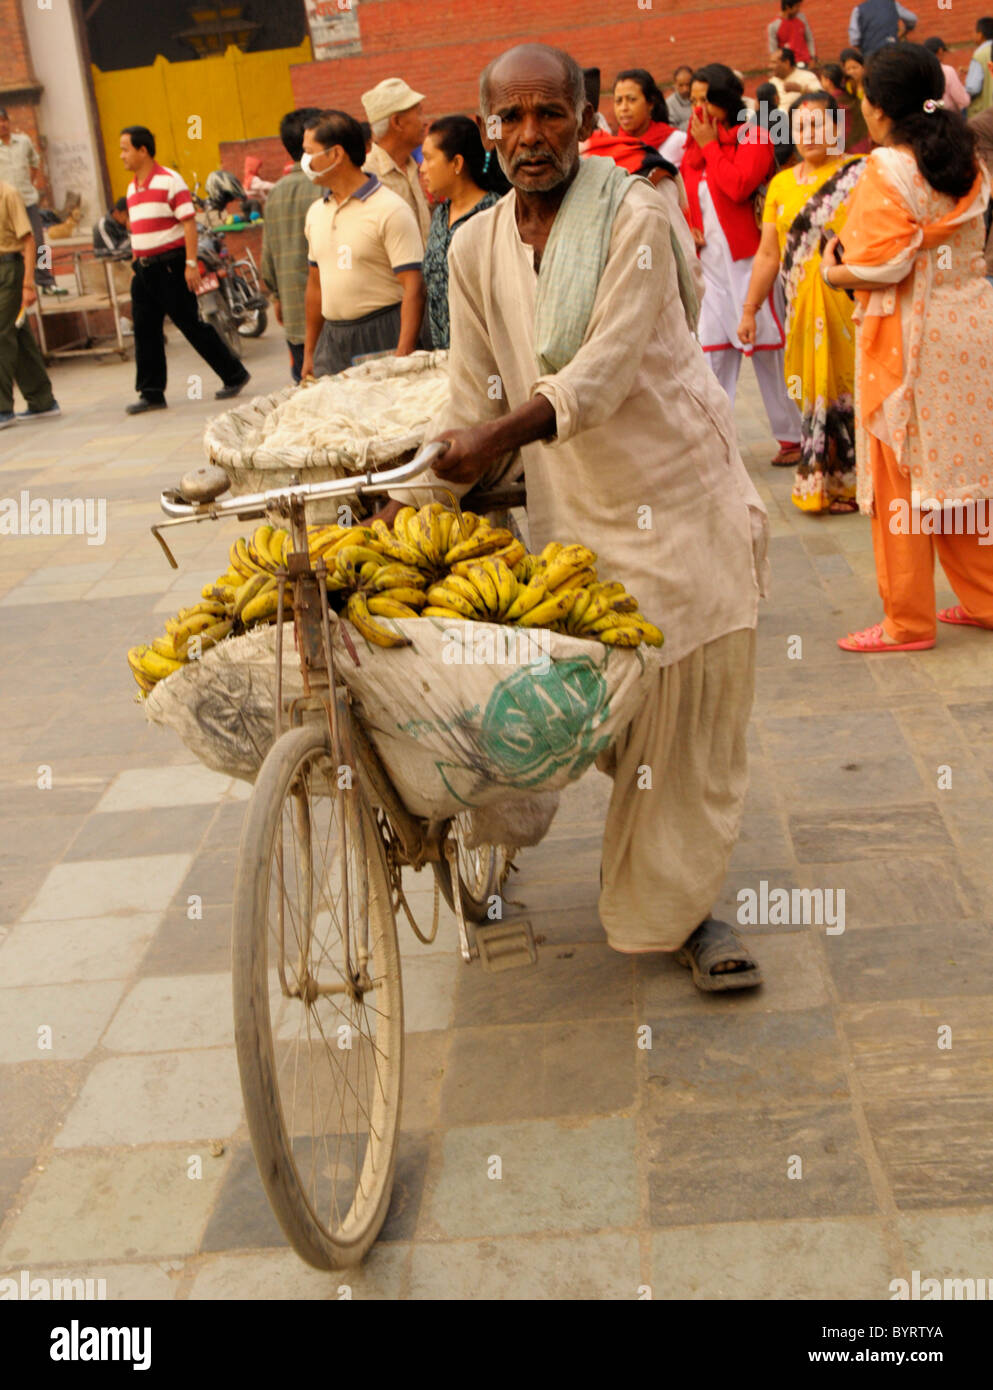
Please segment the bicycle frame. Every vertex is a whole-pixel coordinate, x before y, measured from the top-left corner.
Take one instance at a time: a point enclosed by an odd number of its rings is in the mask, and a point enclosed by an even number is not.
[[[430,863],[447,861],[453,883],[457,881],[456,847],[448,832],[449,820],[428,820],[411,814],[400,800],[388,772],[360,722],[351,717],[349,688],[336,677],[324,559],[311,566],[307,540],[307,503],[331,498],[428,488],[443,495],[453,507],[462,537],[467,535],[458,498],[445,485],[414,482],[449,447],[445,441],[426,445],[409,462],[390,470],[360,474],[313,484],[298,483],[226,500],[191,503],[172,490],[162,493],[159,503],[169,519],[151,527],[172,568],[179,568],[161,532],[170,526],[229,518],[252,521],[272,512],[288,520],[294,542],[285,569],[277,572],[276,681],[274,700],[274,740],[283,731],[282,662],[286,584],[293,583],[293,612],[304,692],[285,709],[292,727],[301,723],[306,712],[324,711],[336,768],[347,767],[362,775],[352,778],[353,786],[368,786],[371,803],[383,812],[389,827],[385,850],[397,884],[403,863],[417,870]],[[524,487],[512,485],[474,494],[473,501],[481,510],[504,509],[525,503]],[[454,894],[461,953],[467,962],[479,953],[467,929],[457,889]],[[358,809],[353,795],[346,800],[353,831],[361,831]],[[339,632],[351,658],[358,664],[359,657],[344,626]]]

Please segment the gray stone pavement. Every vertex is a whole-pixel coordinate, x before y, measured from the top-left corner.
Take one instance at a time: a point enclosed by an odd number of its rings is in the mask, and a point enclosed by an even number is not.
[[[328,1276],[304,1266],[286,1246],[260,1190],[244,1122],[233,1050],[228,949],[235,852],[247,788],[201,769],[171,733],[145,725],[124,655],[220,570],[235,524],[179,532],[180,571],[170,571],[149,533],[159,491],[195,461],[213,401],[185,401],[183,383],[201,364],[170,334],[171,410],[131,420],[131,364],[77,362],[54,369],[64,419],[0,435],[0,495],[104,497],[109,505],[106,544],[91,547],[83,537],[4,537],[0,550],[4,833],[0,850],[0,1270],[106,1277],[109,1298],[336,1298],[342,1283],[363,1298],[635,1298],[646,1284],[657,1298],[888,1298],[892,1278],[987,1276],[993,1263],[993,1058],[991,746],[993,639],[972,629],[943,629],[934,652],[870,657],[841,654],[834,637],[879,617],[868,528],[861,517],[804,517],[789,502],[790,472],[768,467],[773,448],[750,369],[744,368],[737,413],[743,449],[771,514],[774,590],[762,613],[749,808],[719,908],[734,920],[740,889],[811,887],[846,892],[844,933],[813,925],[745,925],[768,981],[758,993],[704,998],[671,960],[621,958],[606,947],[596,914],[599,834],[609,783],[594,772],[568,792],[546,842],[522,855],[511,895],[525,899],[543,943],[537,968],[492,976],[460,962],[450,913],[429,951],[401,924],[409,1036],[403,1137],[393,1209],[363,1270]],[[281,341],[272,331],[245,351],[260,392],[288,380]],[[203,920],[187,920],[187,894],[202,895]],[[503,1180],[487,1181],[486,1156],[502,1156]],[[412,900],[427,911],[433,895],[426,874]],[[202,1178],[187,1177],[189,1156],[203,1156]],[[653,1046],[636,1045],[647,1023]]]

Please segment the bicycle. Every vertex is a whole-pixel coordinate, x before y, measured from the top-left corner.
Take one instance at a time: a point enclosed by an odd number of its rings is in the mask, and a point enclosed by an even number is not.
[[[537,958],[529,922],[485,925],[490,897],[499,890],[507,867],[501,850],[467,851],[457,818],[430,822],[407,811],[337,675],[324,561],[307,553],[307,504],[317,500],[398,490],[419,474],[448,446],[434,443],[398,468],[315,484],[296,484],[218,502],[228,480],[206,481],[196,501],[175,492],[162,493],[161,504],[169,519],[151,528],[175,568],[162,528],[194,521],[279,515],[289,524],[294,546],[278,576],[274,737],[248,801],[239,852],[233,912],[232,967],[236,1049],[248,1125],[261,1180],[281,1228],[298,1255],[316,1268],[336,1269],[358,1264],[374,1242],[389,1209],[399,1135],[404,1047],[402,981],[395,915],[402,906],[419,940],[430,944],[438,928],[436,890],[434,930],[428,936],[416,925],[402,889],[402,868],[432,866],[441,892],[455,912],[462,959]],[[282,705],[282,665],[287,585],[293,588],[292,613],[304,693]],[[477,509],[515,506],[525,500],[521,487],[474,498]],[[460,504],[446,488],[447,492],[462,527]]]

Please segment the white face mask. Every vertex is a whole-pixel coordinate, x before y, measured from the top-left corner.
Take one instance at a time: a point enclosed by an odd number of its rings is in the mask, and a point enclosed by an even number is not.
[[[329,170],[319,172],[313,171],[312,162],[314,157],[308,152],[303,152],[301,159],[301,168],[308,179],[312,182],[317,183]]]

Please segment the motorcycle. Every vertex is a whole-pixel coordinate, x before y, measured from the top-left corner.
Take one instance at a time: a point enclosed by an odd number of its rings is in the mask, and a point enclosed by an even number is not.
[[[201,319],[213,326],[235,356],[242,357],[241,337],[260,337],[266,331],[268,301],[261,289],[256,265],[250,249],[246,248],[242,258],[235,260],[225,244],[225,232],[218,227],[197,221],[198,239],[197,252],[200,286],[197,292]],[[245,194],[239,182],[224,171],[215,171],[207,180],[208,198],[200,198],[198,190],[194,195],[194,202],[199,211],[222,214],[227,203]]]

